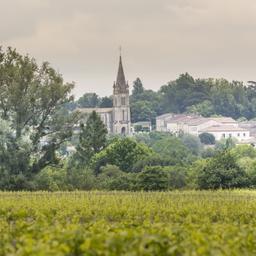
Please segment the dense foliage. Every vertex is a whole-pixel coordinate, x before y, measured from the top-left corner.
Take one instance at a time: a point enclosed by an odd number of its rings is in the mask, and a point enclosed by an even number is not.
[[[236,119],[242,117],[249,119],[256,118],[256,88],[254,85],[246,86],[241,82],[236,81],[230,82],[224,79],[195,79],[187,73],[182,75],[176,80],[169,83],[160,89],[163,98],[163,108],[164,112],[174,112],[178,113],[187,112],[197,113],[207,117],[215,114],[219,115],[232,117]]]
[[[250,83],[249,85],[245,85],[241,82],[235,81],[230,82],[224,79],[195,79],[187,73],[180,75],[179,78],[164,85],[157,92],[144,88],[142,81],[138,78],[134,81],[133,88],[130,100],[132,116],[132,122],[145,121],[151,121],[155,124],[155,117],[161,114],[170,112],[177,113],[182,113],[186,112],[199,114],[206,117],[214,115],[230,116],[236,119],[240,118],[251,119],[256,118],[256,87],[254,83]],[[81,107],[112,106],[106,103],[106,98],[101,98],[95,94],[87,93],[77,101],[77,105]],[[107,98],[111,101],[110,97]]]
[[[246,172],[237,164],[235,159],[229,151],[225,151],[217,154],[215,158],[208,159],[204,167],[199,171],[198,178],[198,183],[200,188],[205,189],[211,189],[224,188],[222,189],[229,188],[244,187],[248,184]]]
[[[110,145],[100,152],[93,157],[91,166],[97,170],[102,166],[109,164],[115,165],[119,167],[123,171],[128,172],[132,170],[135,163],[140,160],[152,154],[153,152],[146,145],[139,143],[132,139],[128,138],[120,138],[122,139],[117,139],[113,141]]]
[[[56,154],[56,152],[65,141],[69,140],[72,135],[73,128],[79,116],[76,112],[70,113],[62,107],[73,100],[70,94],[74,84],[64,83],[62,76],[59,74],[45,62],[40,66],[36,63],[34,59],[27,56],[22,56],[15,50],[8,48],[6,52],[0,49],[0,139],[0,162],[1,160],[0,171],[2,189],[21,189],[29,187],[29,182],[33,175],[37,173],[50,164],[57,164],[59,160]]]
[[[202,133],[199,135],[199,140],[200,138],[201,143],[208,145],[214,145],[216,141],[215,142],[215,138],[214,135],[213,135],[209,133],[204,133],[206,132]]]
[[[210,189],[248,187],[256,187],[256,165],[255,161],[256,151],[252,146],[235,146],[235,142],[230,139],[216,142],[211,134],[201,134],[199,138],[186,134],[181,134],[177,137],[166,133],[152,132],[148,133],[142,132],[132,138],[128,137],[109,136],[105,127],[98,114],[94,111],[89,115],[83,115],[74,109],[78,108],[111,107],[112,103],[111,97],[100,97],[94,93],[87,93],[75,102],[70,94],[74,84],[64,83],[62,76],[46,63],[39,66],[33,58],[21,55],[9,47],[6,52],[0,50],[0,190],[72,190],[77,189],[90,190],[94,189],[115,190],[168,190],[180,188]],[[188,74],[183,74],[177,79],[165,85],[157,92],[145,89],[141,81],[138,77],[133,85],[131,100],[132,121],[150,121],[154,122],[157,115],[167,112],[192,112],[207,116],[215,114],[220,114],[225,116],[253,118],[255,114],[256,91],[253,85],[247,87],[238,82],[229,82],[225,80],[203,79],[195,79]],[[72,155],[72,146],[76,153]],[[70,147],[71,151],[66,150]]]
[[[73,158],[69,158],[62,162],[62,165],[57,165],[45,168],[31,180],[29,189],[38,190],[48,190],[52,191],[81,189],[86,190],[127,190],[131,191],[144,190],[161,190],[186,189],[190,188],[197,189],[214,189],[225,188],[256,187],[256,164],[255,159],[256,153],[256,149],[249,145],[242,145],[234,147],[226,143],[222,146],[217,145],[213,148],[204,148],[201,143],[197,149],[192,148],[193,143],[188,143],[186,137],[175,137],[171,135],[159,133],[150,133],[138,136],[136,139],[126,138],[112,138],[108,140],[108,145],[98,153],[95,153],[89,162],[80,165],[74,164]]]
[[[40,192],[32,193],[10,193],[4,192],[0,193],[0,256],[11,255],[21,256],[26,255],[114,255],[203,255],[255,255],[256,245],[254,241],[256,224],[255,220],[256,204],[255,205],[256,195],[254,191],[235,191],[201,192],[190,191],[186,192],[134,193],[116,192],[105,193],[99,192],[45,193]]]
[[[86,124],[82,123],[80,125],[79,142],[76,148],[76,152],[73,157],[78,166],[81,165],[85,165],[89,163],[91,159],[95,154],[101,152],[99,151],[103,150],[107,143],[106,136],[108,132],[105,126],[95,111],[93,111],[89,116],[86,122]]]

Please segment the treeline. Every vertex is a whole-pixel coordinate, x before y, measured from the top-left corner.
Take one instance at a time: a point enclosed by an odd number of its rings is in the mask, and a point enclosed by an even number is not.
[[[99,116],[94,111],[88,118],[86,124],[82,123],[82,113],[72,110],[78,107],[93,107],[97,106],[110,107],[112,102],[110,98],[103,99],[93,95],[88,99],[87,95],[75,102],[71,94],[74,84],[64,83],[62,76],[47,63],[38,65],[34,59],[20,54],[15,50],[8,48],[5,52],[0,49],[0,190],[62,190],[85,189],[159,190],[185,188],[215,188],[252,187],[256,185],[256,176],[255,149],[251,146],[233,147],[233,143],[229,140],[209,146],[203,146],[202,143],[209,144],[215,144],[208,135],[198,138],[188,135],[183,135],[176,137],[169,134],[153,133],[139,135],[133,138],[113,137],[107,135],[107,131]],[[131,97],[131,104],[133,116],[133,121],[144,120],[153,120],[157,114],[170,111],[174,112],[207,110],[205,106],[200,109],[200,104],[211,103],[213,111],[204,115],[232,113],[237,117],[243,115],[248,118],[254,117],[255,98],[254,87],[245,87],[239,83],[217,82],[217,80],[195,80],[186,73],[174,82],[162,87],[159,92],[145,90],[139,78],[135,81]],[[73,143],[76,149],[74,154],[67,156],[66,146]],[[79,129],[78,135],[73,133]]]
[[[38,190],[72,190],[76,189],[83,190],[123,190],[134,191],[143,190],[148,191],[156,190],[158,191],[180,189],[213,189],[252,188],[256,188],[256,149],[249,145],[243,145],[237,146],[230,140],[223,141],[215,145],[215,147],[204,147],[198,138],[190,135],[182,135],[178,137],[167,134],[154,132],[148,134],[140,135],[134,138],[123,138],[117,137],[107,139],[102,149],[97,152],[92,150],[93,146],[89,146],[90,142],[82,146],[78,144],[77,151],[73,156],[62,163],[62,166],[54,167],[50,166],[41,171],[33,180],[31,189]],[[82,157],[86,151],[87,158]]]
[[[256,117],[256,86],[254,82],[250,82],[246,87],[242,82],[234,81],[230,82],[224,79],[195,79],[187,73],[180,75],[179,78],[164,85],[156,92],[152,90],[145,89],[140,79],[138,77],[134,82],[131,97],[130,97],[132,117],[132,122],[143,121],[152,121],[154,124],[156,116],[161,114],[170,112],[177,113],[195,113],[207,117],[215,115],[229,116],[237,119],[241,118],[250,120]],[[77,107],[112,107],[112,102],[111,97],[105,97],[101,98],[95,94],[91,93],[87,93],[76,102]]]
[[[232,117],[236,119],[242,118],[248,119],[252,119],[256,117],[256,86],[254,82],[251,82],[247,87],[241,82],[236,81],[230,82],[224,79],[195,79],[187,73],[181,75],[177,80],[169,82],[167,85],[162,86],[159,91],[155,92],[151,90],[146,90],[143,86],[141,80],[138,78],[134,83],[131,98],[131,105],[132,117],[134,122],[139,121],[146,120],[154,122],[157,115],[170,112],[177,113],[195,113],[207,117],[215,115],[219,115]]]
[[[27,185],[30,190],[72,190],[76,189],[91,190],[95,189],[104,190],[126,190],[130,191],[143,190],[147,190],[198,189],[223,189],[251,187],[252,188],[256,187],[256,149],[250,145],[235,146],[235,143],[230,139],[222,141],[210,146],[206,146],[202,144],[206,139],[183,134],[178,137],[165,133],[154,132],[150,133],[140,134],[133,138],[123,137],[108,137],[106,129],[100,118],[94,110],[89,116],[85,125],[81,123],[79,138],[75,153],[68,158],[59,162],[58,166],[45,168],[35,176]]]

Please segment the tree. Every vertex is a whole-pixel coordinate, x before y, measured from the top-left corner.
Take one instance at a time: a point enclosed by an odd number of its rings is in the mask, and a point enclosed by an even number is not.
[[[136,181],[136,174],[134,173],[126,173],[121,171],[117,166],[111,165],[106,165],[101,168],[101,172],[97,177],[96,183],[97,181],[97,189],[118,190],[134,190]]]
[[[243,157],[248,157],[254,159],[256,158],[256,150],[253,146],[249,145],[238,145],[234,147],[230,150],[231,154],[236,158],[234,159],[239,159]]]
[[[140,79],[141,78],[137,78],[134,82],[133,84],[133,88],[132,93],[133,97],[135,97],[143,93],[144,92],[144,88],[142,83]]]
[[[158,166],[153,166],[155,167],[145,167],[145,168],[142,172],[138,174],[138,177],[137,188],[142,190],[151,191],[157,190],[158,191],[164,190],[168,189],[168,173],[165,171],[164,171],[162,167]]]
[[[199,156],[201,153],[202,149],[202,145],[199,138],[196,136],[189,134],[184,134],[180,136],[180,138],[182,142],[189,150],[193,155]]]
[[[215,143],[215,139],[214,135],[213,135],[209,133],[203,133],[199,135],[199,136],[201,143],[205,144],[206,145],[214,145]]]
[[[177,80],[169,82],[167,85],[162,86],[159,92],[161,94],[162,102],[162,112],[167,112],[184,113],[182,112],[196,113],[205,116],[216,114],[224,116],[229,116],[235,118],[244,117],[251,120],[256,114],[256,91],[254,85],[245,86],[242,82],[236,81],[230,82],[224,79],[195,79],[187,73],[181,75]]]
[[[101,120],[99,115],[94,111],[89,115],[85,125],[81,122],[80,129],[79,142],[77,147],[77,151],[74,157],[77,161],[78,159],[78,164],[81,165],[88,164],[90,160],[95,154],[100,152],[106,145],[106,136],[108,132],[104,124]]]
[[[85,93],[83,96],[78,99],[77,103],[79,107],[84,108],[94,108],[98,106],[100,101],[100,100],[97,94],[95,93]]]
[[[96,184],[96,178],[92,170],[86,168],[74,166],[70,167],[72,168],[67,168],[66,171],[66,182],[69,189],[75,189],[88,190],[97,189]]]
[[[97,174],[99,173],[102,166],[109,164],[118,166],[121,170],[127,172],[132,171],[134,164],[139,160],[153,153],[146,145],[139,143],[134,140],[130,138],[117,138],[103,150],[94,156],[91,161],[91,165]]]
[[[236,140],[233,138],[226,138],[228,139],[223,138],[219,141],[217,141],[215,148],[216,150],[221,152],[227,150],[229,150],[235,147],[236,145]]]
[[[109,108],[113,107],[113,101],[112,97],[104,97],[100,99],[100,103],[99,106],[101,108]]]
[[[151,121],[154,125],[156,116],[161,113],[161,94],[158,93],[151,90],[145,90],[140,79],[138,77],[134,82],[132,94],[130,98],[130,102],[132,117],[132,122],[145,121],[145,120],[150,121]]]
[[[131,103],[131,110],[132,122],[147,121],[153,121],[156,117],[156,113],[153,108],[152,103],[147,101],[139,101]]]
[[[246,173],[239,166],[236,162],[236,159],[231,155],[230,151],[225,151],[220,153],[214,157],[208,160],[206,164],[198,174],[198,185],[200,189],[217,189],[222,188],[224,189],[244,187],[248,185],[248,181]]]
[[[66,180],[66,170],[63,168],[50,167],[48,166],[36,175],[34,181],[36,191],[37,190],[57,191],[62,190],[67,190],[68,188],[68,186]]]
[[[209,117],[215,114],[215,110],[213,105],[211,101],[209,100],[205,100],[195,105],[190,106],[186,109],[188,113],[191,113],[204,116],[205,117]]]
[[[71,137],[73,129],[79,118],[79,114],[75,111],[66,115],[62,115],[62,111],[65,104],[73,101],[73,97],[70,94],[74,85],[69,83],[64,83],[62,76],[58,73],[45,62],[40,66],[37,65],[36,61],[28,56],[23,56],[9,47],[5,53],[1,48],[0,53],[0,118],[6,121],[9,131],[8,140],[6,140],[3,154],[15,157],[11,163],[9,157],[3,157],[1,163],[9,177],[9,184],[13,185],[12,189],[17,189],[22,187],[22,182],[16,180],[16,177],[23,177],[22,179],[27,181],[30,176],[38,172],[46,166],[58,161],[55,153],[62,143],[66,141]]]
[[[151,143],[151,146],[153,150],[161,156],[165,158],[168,158],[174,164],[180,164],[191,163],[194,159],[195,157],[189,149],[181,140],[181,139],[174,136],[167,134],[165,136],[165,134],[160,137],[154,141],[154,139]]]
[[[186,186],[186,167],[180,166],[167,166],[169,167],[164,167],[163,170],[165,170],[168,174],[168,185],[169,189],[178,189],[182,188]]]
[[[166,111],[167,112],[171,111],[177,113],[182,113],[186,111],[188,107],[193,106],[191,105],[196,105],[201,102],[209,99],[208,90],[207,85],[202,81],[197,81],[191,76],[187,73],[181,75],[177,80],[169,82],[167,85],[163,86],[160,91],[163,96],[163,100]]]

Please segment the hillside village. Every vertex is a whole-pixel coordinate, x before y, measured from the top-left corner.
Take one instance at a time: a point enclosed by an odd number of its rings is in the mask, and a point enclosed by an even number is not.
[[[155,120],[156,124],[152,126],[152,120],[144,120],[136,122],[132,122],[133,118],[133,114],[131,110],[131,97],[128,83],[126,80],[122,61],[122,57],[120,54],[117,76],[113,86],[113,94],[111,99],[112,103],[112,107],[81,107],[75,108],[84,115],[84,121],[86,122],[87,117],[94,111],[99,115],[109,134],[128,136],[132,136],[137,133],[154,131],[161,132],[170,133],[177,136],[181,134],[189,134],[197,137],[201,134],[205,134],[205,133],[213,135],[216,141],[230,138],[237,144],[256,144],[256,121],[236,121],[234,118],[220,115],[212,117],[207,117],[197,114],[186,114],[166,113],[156,116]],[[69,146],[68,151],[72,152],[76,151],[74,146]]]
[[[256,122],[251,121],[243,122],[239,122],[230,117],[208,117],[208,118],[196,115],[176,114],[171,113],[167,113],[157,117],[156,120],[156,131],[163,132],[169,132],[176,135],[181,133],[194,135],[198,136],[203,133],[209,133],[213,135],[217,141],[223,139],[231,138],[236,140],[239,143],[255,143],[256,140],[255,133]]]

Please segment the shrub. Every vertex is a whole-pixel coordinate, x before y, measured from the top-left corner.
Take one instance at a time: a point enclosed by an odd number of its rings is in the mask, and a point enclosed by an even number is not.
[[[213,158],[207,160],[206,164],[199,173],[198,178],[198,185],[200,189],[208,189],[229,188],[235,188],[244,187],[248,184],[248,180],[245,171],[240,168],[236,162],[236,159],[231,155],[230,151],[225,151],[220,153]]]
[[[206,145],[214,145],[215,143],[215,139],[214,135],[213,135],[209,133],[203,133],[199,135],[199,138],[201,142],[202,143]]]
[[[142,172],[138,174],[137,187],[138,189],[148,191],[152,191],[154,190],[159,191],[168,189],[168,174],[161,166],[157,166],[149,167],[150,166],[146,167],[145,168]]]
[[[152,154],[152,150],[144,144],[136,142],[136,141],[130,138],[125,138],[121,139],[117,139],[103,150],[97,154],[93,157],[91,163],[91,167],[94,169],[96,174],[100,173],[101,167],[109,164],[118,166],[121,170],[127,172],[132,171],[134,164],[140,159],[144,157],[148,156]]]

